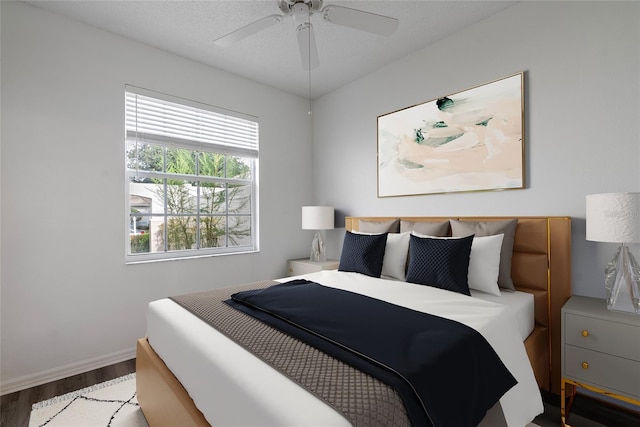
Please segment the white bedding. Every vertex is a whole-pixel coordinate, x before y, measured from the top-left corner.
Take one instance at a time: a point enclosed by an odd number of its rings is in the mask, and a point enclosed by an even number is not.
[[[197,406],[212,425],[335,426],[349,425],[348,421],[328,405],[275,370],[169,299],[150,302],[147,313],[147,336],[152,347],[187,390]],[[508,425],[522,427],[543,411],[542,399],[522,343],[521,333],[510,308],[488,301],[434,288],[396,281],[373,278],[358,274],[327,270],[300,276],[327,286],[349,290],[413,309],[427,312],[461,322],[479,331],[489,342],[518,381],[517,385],[504,395],[500,401]]]
[[[500,296],[496,296],[481,292],[471,289],[470,292],[473,297],[507,306],[515,317],[519,332],[523,342],[524,342],[534,329],[535,325],[535,307],[533,294],[518,291],[512,292],[502,291]]]

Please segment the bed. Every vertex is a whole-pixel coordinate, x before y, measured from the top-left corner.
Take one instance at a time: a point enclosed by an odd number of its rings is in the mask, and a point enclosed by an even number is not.
[[[137,383],[138,399],[150,425],[209,425],[208,419],[215,425],[225,425],[243,423],[299,425],[301,420],[294,414],[287,420],[288,414],[270,414],[269,408],[275,408],[285,400],[289,408],[304,408],[304,416],[315,425],[349,425],[348,421],[331,407],[272,368],[258,364],[259,373],[254,372],[255,357],[243,348],[232,345],[224,351],[226,360],[214,360],[217,356],[203,357],[206,368],[200,367],[189,373],[168,360],[176,357],[164,354],[168,348],[178,348],[183,354],[177,359],[190,360],[187,366],[197,366],[194,345],[180,341],[185,333],[174,325],[179,325],[196,334],[211,333],[212,328],[170,300],[160,300],[149,305],[147,337],[138,340],[137,357]],[[516,332],[524,341],[524,350],[538,388],[557,394],[560,390],[560,309],[570,294],[571,273],[570,262],[571,220],[567,217],[458,217],[453,219],[461,222],[478,223],[504,222],[511,219],[516,219],[511,266],[511,274],[516,290],[532,296],[533,306],[533,322],[529,327],[518,321]],[[419,217],[347,217],[344,228],[353,232],[363,231],[365,225],[393,223],[445,223],[451,218]],[[260,407],[255,418],[239,418],[234,414],[255,412],[245,410],[249,401],[253,407]],[[198,408],[204,408],[203,395],[206,400],[228,402],[205,410],[206,418]],[[233,361],[232,365],[243,367],[232,374],[217,366]],[[310,276],[315,281],[332,280],[333,271]],[[192,385],[194,377],[202,383],[202,391]],[[215,382],[219,386],[216,391],[207,389],[208,385]],[[237,384],[244,384],[241,391],[236,390]],[[259,375],[261,380],[255,383],[255,375]],[[228,409],[235,411],[230,414],[223,413]],[[206,381],[202,381],[201,376],[208,376]],[[189,392],[181,384],[187,385]]]

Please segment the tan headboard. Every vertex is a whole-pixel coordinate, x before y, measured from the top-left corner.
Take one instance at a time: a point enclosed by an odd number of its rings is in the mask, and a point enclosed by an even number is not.
[[[571,295],[571,217],[346,217],[345,222],[346,231],[359,231],[359,221],[385,221],[397,219],[419,222],[436,222],[445,221],[451,218],[463,221],[497,221],[517,218],[517,223],[512,261],[512,278],[517,290],[534,294],[536,329],[524,343],[540,387],[556,394],[560,394],[561,354],[561,308]]]

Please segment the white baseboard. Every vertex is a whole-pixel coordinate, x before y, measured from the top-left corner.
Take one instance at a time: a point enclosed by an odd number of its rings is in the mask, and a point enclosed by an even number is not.
[[[5,381],[0,384],[0,396],[65,378],[93,370],[117,363],[135,358],[135,346],[133,348],[105,355],[79,362],[62,366],[62,367],[51,369]]]

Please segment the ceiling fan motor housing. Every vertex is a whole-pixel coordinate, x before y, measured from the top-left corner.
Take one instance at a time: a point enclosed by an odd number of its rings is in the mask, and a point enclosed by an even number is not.
[[[288,14],[293,13],[295,18],[296,10],[300,11],[303,10],[306,14],[305,19],[308,18],[308,13],[310,12],[319,11],[322,6],[323,0],[276,0],[279,8],[284,14]]]

